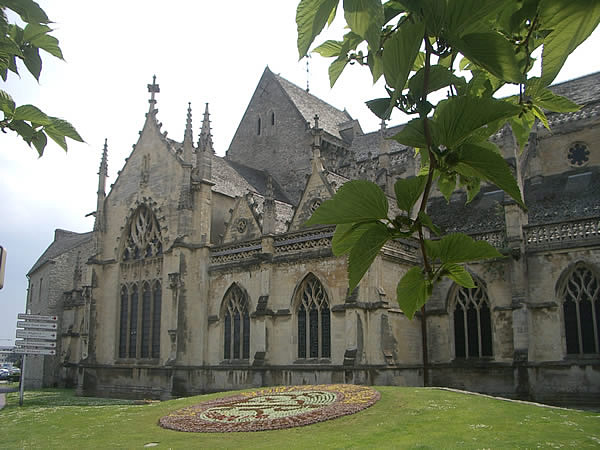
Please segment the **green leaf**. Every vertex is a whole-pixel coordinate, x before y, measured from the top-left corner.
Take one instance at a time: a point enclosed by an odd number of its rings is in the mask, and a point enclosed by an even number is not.
[[[339,224],[361,222],[383,219],[387,217],[388,207],[388,202],[386,197],[381,188],[374,183],[366,180],[353,180],[344,184],[339,188],[334,197],[322,203],[313,214],[311,218],[303,226],[310,226],[318,224]]]
[[[397,297],[397,301],[400,307],[408,318],[412,319],[416,311],[420,309],[424,305],[431,294],[431,289],[420,267],[413,267],[406,272],[399,282],[396,289]]]
[[[24,22],[41,24],[50,22],[46,14],[38,4],[31,0],[2,0],[2,6],[12,10],[18,14]]]
[[[405,87],[406,82],[411,69],[419,52],[424,33],[424,25],[420,22],[413,23],[406,21],[400,27],[385,43],[383,53],[383,71],[385,78],[387,84],[397,90],[402,91]]]
[[[383,60],[379,53],[370,52],[367,56],[367,62],[371,72],[373,81],[373,84],[375,84],[383,74]]]
[[[435,235],[440,236],[441,232],[440,228],[435,225],[430,217],[423,211],[419,211],[418,216],[419,221],[420,220],[421,224],[433,232]]]
[[[342,41],[328,40],[323,43],[314,49],[313,51],[319,54],[324,57],[339,57],[342,49]]]
[[[449,202],[452,194],[456,186],[456,173],[448,173],[442,172],[439,177],[437,181],[437,186],[439,190],[447,201]]]
[[[370,48],[375,51],[379,51],[381,30],[384,24],[384,12],[382,4],[380,0],[344,0],[344,16],[348,25],[352,31],[366,40]]]
[[[59,46],[59,41],[55,37],[45,34],[38,37],[31,41],[32,44],[60,59],[64,59],[63,58],[62,52]]]
[[[537,105],[533,105],[532,111],[535,117],[537,117],[542,123],[544,125],[546,129],[550,130],[550,126],[547,118],[544,112]]]
[[[328,70],[330,82],[330,87],[333,87],[346,66],[348,62],[346,55],[342,55],[342,56],[331,63]]]
[[[40,125],[49,125],[52,123],[49,117],[35,106],[29,104],[23,105],[16,108],[14,113],[13,120],[23,120]]]
[[[443,264],[440,269],[441,274],[448,277],[458,284],[464,287],[469,288],[476,288],[475,284],[471,276],[467,270],[461,265],[452,263]]]
[[[31,142],[34,146],[38,152],[39,156],[41,157],[47,144],[47,139],[46,134],[41,130],[34,134],[31,140]]]
[[[307,55],[309,49],[315,38],[323,29],[328,20],[338,4],[338,0],[301,0],[297,7],[296,18],[298,36],[297,45],[300,60]]]
[[[423,91],[424,85],[424,78],[425,68],[422,68],[415,73],[410,79],[408,83],[408,87],[415,98],[421,98],[425,95],[455,83],[459,79],[446,67],[439,65],[432,65],[430,68],[427,90],[426,92]]]
[[[509,121],[512,130],[516,138],[521,151],[528,142],[530,133],[532,127],[535,122],[535,116],[532,111],[523,112],[520,116],[510,117]]]
[[[56,143],[65,151],[69,150],[68,149],[65,137],[63,134],[54,129],[50,127],[46,127],[48,128],[44,128],[44,130],[49,137]]]
[[[354,290],[378,254],[384,244],[391,239],[390,232],[384,224],[380,222],[374,222],[369,224],[349,253],[348,265],[349,287],[350,291]]]
[[[491,98],[481,98],[470,96],[458,96],[439,102],[434,115],[436,126],[436,145],[442,144],[451,149],[463,141],[474,131],[491,122],[506,119],[519,113],[521,108],[508,102]]]
[[[488,259],[502,256],[493,246],[484,241],[476,241],[465,234],[461,233],[453,233],[445,236],[440,240],[435,241],[431,240],[425,240],[425,245],[427,253],[433,260],[439,259],[443,264],[450,263],[461,263],[484,259]]]
[[[83,138],[79,134],[76,130],[68,121],[58,118],[50,117],[51,123],[51,127],[45,127],[45,131],[51,128],[64,136],[79,142],[84,142]]]
[[[393,105],[390,98],[380,98],[376,99],[370,100],[366,102],[367,107],[378,117],[385,120],[389,120],[393,107]]]
[[[427,181],[427,176],[419,176],[411,178],[397,180],[394,186],[395,193],[398,207],[402,210],[410,214],[413,207],[419,199],[423,192]]]
[[[421,148],[427,148],[427,143],[424,132],[423,123],[423,119],[413,119],[403,126],[400,132],[399,132],[391,138],[402,144],[410,147]],[[433,121],[429,120],[429,124],[432,128],[434,126]]]
[[[488,181],[494,184],[511,196],[518,204],[525,208],[519,187],[508,165],[502,156],[492,150],[487,146],[483,146],[476,144],[465,144],[459,149],[458,162],[454,168],[459,173],[468,177],[474,177]]]
[[[600,3],[596,0],[541,0],[539,8],[541,24],[540,28],[544,30],[552,30],[544,40],[542,55],[542,71],[541,80],[545,86],[549,85],[555,78],[564,64],[567,58],[594,30],[600,22]]]
[[[5,118],[10,118],[13,116],[15,108],[15,104],[11,96],[6,92],[0,89],[0,110],[4,112]]]
[[[30,145],[33,137],[36,131],[28,124],[24,121],[20,120],[13,120],[8,123],[8,128],[16,132]]]
[[[474,33],[463,36],[461,40],[457,41],[455,45],[470,61],[484,68],[500,79],[514,83],[524,82],[525,78],[522,72],[523,69],[519,63],[515,53],[515,47],[504,36],[499,33],[487,32],[489,33]]]
[[[28,23],[23,31],[23,41],[30,42],[35,39],[52,31],[54,31],[50,27],[46,25],[33,23]]]
[[[23,61],[26,67],[35,79],[39,81],[39,77],[42,69],[42,61],[39,55],[39,49],[35,47],[26,47],[23,51],[24,59]]]
[[[567,98],[553,93],[550,89],[545,88],[540,78],[535,77],[527,80],[527,86],[524,94],[529,97],[535,105],[550,111],[557,112],[573,112],[578,111],[581,107]]]
[[[340,256],[349,253],[358,241],[364,232],[370,227],[371,223],[353,223],[337,224],[332,241],[332,251],[335,256]]]

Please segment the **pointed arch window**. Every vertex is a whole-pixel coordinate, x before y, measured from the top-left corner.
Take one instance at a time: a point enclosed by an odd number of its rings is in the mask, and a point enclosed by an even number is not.
[[[460,286],[456,286],[451,304],[453,308],[455,357],[460,359],[465,358],[472,358],[493,357],[491,313],[487,293],[482,283],[476,282],[476,288],[467,288]]]
[[[152,210],[145,205],[141,205],[134,214],[128,226],[124,249],[122,256],[123,261],[141,260],[141,259],[154,257],[162,255],[162,239],[159,224]]]
[[[146,282],[140,284],[136,283],[122,285],[120,291],[119,322],[119,337],[118,352],[119,358],[141,359],[160,358],[160,329],[162,294],[160,281]]]
[[[250,319],[248,309],[248,298],[244,291],[237,285],[233,284],[227,292],[224,299],[224,360],[249,359],[250,347]]]
[[[297,305],[298,358],[302,359],[307,358],[330,358],[331,354],[330,309],[328,297],[320,281],[314,275],[309,274],[303,281],[299,287],[296,301]]]
[[[565,283],[562,294],[564,323],[567,354],[572,355],[595,354],[600,353],[600,281],[598,277],[590,268],[583,264],[578,264],[571,273]]]

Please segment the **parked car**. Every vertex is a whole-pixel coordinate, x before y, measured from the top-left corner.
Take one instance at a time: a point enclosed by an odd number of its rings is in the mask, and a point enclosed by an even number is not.
[[[11,374],[9,369],[5,369],[3,368],[1,369],[0,370],[0,380],[8,380]]]

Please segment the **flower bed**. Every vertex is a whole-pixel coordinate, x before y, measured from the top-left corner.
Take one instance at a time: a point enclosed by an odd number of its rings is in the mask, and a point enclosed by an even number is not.
[[[160,419],[158,424],[162,427],[179,431],[196,432],[234,432],[270,430],[303,426],[355,413],[369,407],[379,400],[380,394],[370,387],[353,385],[339,384],[335,385],[318,385],[286,386],[266,388],[205,402],[178,410]]]

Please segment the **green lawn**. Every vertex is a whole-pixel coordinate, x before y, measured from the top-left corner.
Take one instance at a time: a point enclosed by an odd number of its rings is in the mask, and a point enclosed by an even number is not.
[[[130,401],[75,397],[71,391],[57,389],[26,392],[24,407],[18,407],[18,393],[7,394],[7,407],[0,411],[0,448],[140,448],[149,443],[159,443],[154,448],[316,448],[320,447],[419,448],[507,448],[600,447],[600,413],[541,407],[434,389],[418,388],[376,387],[382,394],[381,400],[372,407],[356,414],[304,427],[274,431],[223,434],[185,433],[162,429],[156,424],[159,418],[171,411],[209,399],[230,394],[214,394],[146,404],[136,404]]]

